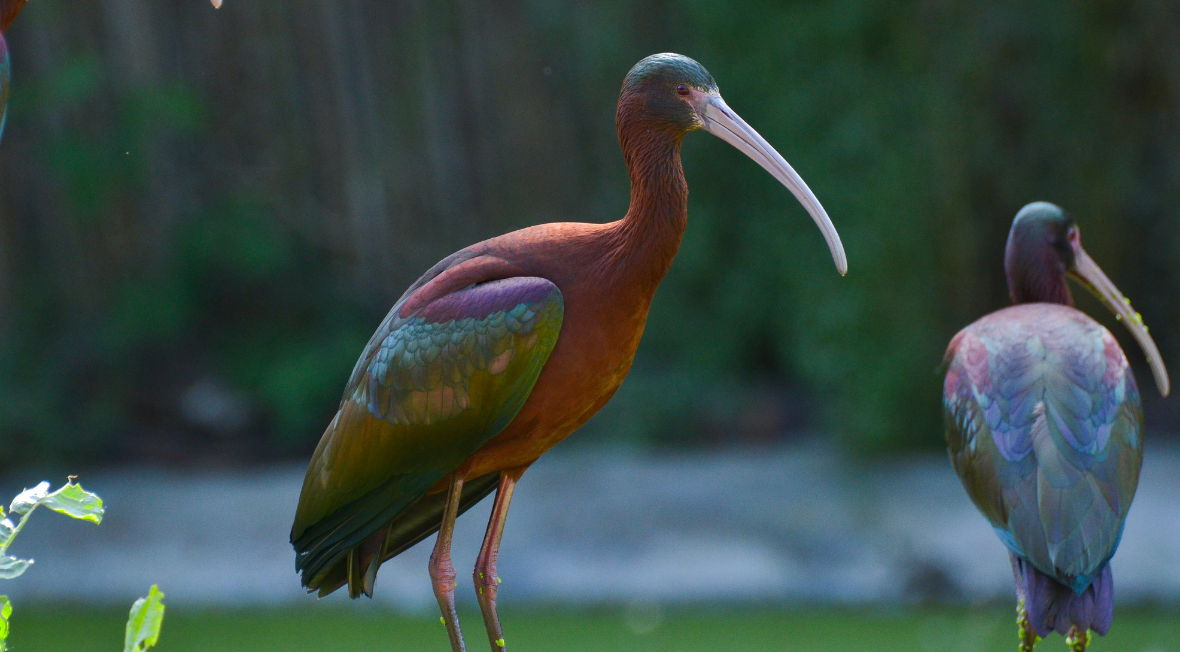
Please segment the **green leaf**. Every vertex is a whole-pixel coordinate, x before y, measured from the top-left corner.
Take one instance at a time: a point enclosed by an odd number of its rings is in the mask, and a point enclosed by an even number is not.
[[[33,488],[25,490],[14,499],[10,507],[10,511],[17,514],[26,514],[38,505],[49,493],[49,482],[42,482]]]
[[[0,579],[13,579],[22,575],[33,562],[33,560],[26,560],[4,555],[0,555]]]
[[[4,547],[12,536],[15,530],[15,525],[7,518],[0,520],[0,548]]]
[[[157,585],[152,585],[148,596],[137,600],[132,606],[126,627],[125,644],[124,652],[140,652],[157,644],[166,606],[162,602],[165,593],[159,591]]]
[[[6,641],[9,631],[9,625],[8,620],[12,613],[12,609],[8,596],[0,595],[0,652],[4,652],[7,648]]]
[[[89,521],[97,524],[101,522],[105,512],[102,501],[97,495],[86,491],[78,484],[69,483],[40,500],[41,504],[57,512],[78,519]]]

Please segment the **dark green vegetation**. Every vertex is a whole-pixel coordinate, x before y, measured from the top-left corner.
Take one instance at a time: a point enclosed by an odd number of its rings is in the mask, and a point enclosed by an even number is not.
[[[1152,325],[1166,362],[1176,357],[1180,260],[1180,63],[1177,4],[1150,0],[896,2],[857,0],[817,3],[662,1],[579,3],[426,3],[411,1],[232,3],[216,13],[202,2],[45,0],[29,4],[9,34],[15,80],[0,162],[0,451],[19,440],[28,454],[0,456],[0,465],[73,458],[242,459],[309,452],[331,415],[355,358],[387,308],[417,275],[454,249],[507,230],[548,220],[614,220],[626,210],[627,179],[613,129],[614,104],[624,73],[642,56],[667,49],[693,56],[715,75],[728,102],[789,159],[824,204],[843,236],[851,266],[846,279],[834,273],[814,226],[789,195],[751,162],[714,139],[695,138],[685,145],[691,220],[680,255],[657,298],[633,376],[591,427],[604,436],[674,442],[760,437],[807,426],[839,434],[864,451],[941,444],[936,365],[955,330],[1006,302],[1000,256],[1011,215],[1029,200],[1044,199],[1072,207],[1091,252]],[[1148,396],[1148,430],[1176,430],[1180,412]],[[1079,295],[1080,308],[1113,325],[1091,299]],[[1143,381],[1142,356],[1125,345]]]
[[[1015,619],[1008,609],[992,608],[979,610],[945,610],[916,612],[830,611],[674,611],[664,615],[610,611],[516,611],[509,616],[513,624],[507,640],[519,651],[640,652],[715,650],[746,652],[875,650],[885,652],[1004,652],[1015,649]],[[369,650],[443,651],[449,648],[436,614],[412,618],[371,609],[310,608],[289,610],[203,611],[169,607],[167,626],[156,649],[160,652],[215,652]],[[107,642],[121,632],[126,615],[117,611],[84,611],[64,624],[47,608],[21,614],[11,639],[13,651],[68,650],[75,652],[105,652],[111,648]],[[1173,612],[1119,611],[1109,637],[1093,639],[1094,652],[1174,652],[1180,649],[1180,620]],[[1047,649],[1065,649],[1057,637],[1041,644]],[[478,623],[478,613],[466,613],[467,622]]]

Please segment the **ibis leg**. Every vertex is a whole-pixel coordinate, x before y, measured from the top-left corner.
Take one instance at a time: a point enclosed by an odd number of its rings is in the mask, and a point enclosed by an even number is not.
[[[1084,631],[1074,624],[1070,629],[1067,635],[1066,640],[1067,647],[1070,652],[1085,652],[1091,640],[1091,636],[1088,630]]]
[[[1019,644],[1018,648],[1019,652],[1033,652],[1035,645],[1040,639],[1030,624],[1025,606],[1025,601],[1022,597],[1018,602],[1017,611],[1017,617]]]
[[[507,648],[497,612],[496,601],[500,581],[496,569],[499,548],[509,506],[515,486],[525,468],[501,472],[496,496],[483,543],[473,573],[477,596],[488,636],[493,652],[504,652]]]
[[[1018,648],[1019,652],[1033,652],[1035,645],[1040,639],[1030,623],[1026,608],[1027,598],[1019,569],[1018,562],[1015,556],[1010,553],[1010,559],[1014,573],[1017,595]]]
[[[437,536],[437,540],[429,562],[429,571],[434,592],[442,613],[442,619],[447,631],[453,652],[466,652],[456,610],[454,594],[456,583],[456,574],[451,557],[451,544],[454,527],[463,487],[463,473],[457,470],[451,478],[441,526]]]

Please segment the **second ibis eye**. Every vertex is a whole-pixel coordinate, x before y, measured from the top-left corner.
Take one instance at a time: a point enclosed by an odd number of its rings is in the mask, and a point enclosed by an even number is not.
[[[679,95],[684,96],[689,95],[689,89],[685,84],[681,84],[677,86],[676,90]]]

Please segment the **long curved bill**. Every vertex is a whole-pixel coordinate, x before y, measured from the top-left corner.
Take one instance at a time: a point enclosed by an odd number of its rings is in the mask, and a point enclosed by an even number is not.
[[[730,144],[751,158],[790,190],[811,216],[824,236],[838,271],[842,275],[846,274],[848,267],[845,253],[839,235],[823,207],[804,181],[773,147],[740,117],[728,107],[722,98],[711,94],[704,103],[704,110],[699,113],[703,120],[705,130]]]
[[[1132,334],[1142,349],[1152,369],[1157,386],[1162,396],[1168,396],[1170,389],[1170,383],[1167,371],[1159,352],[1140,315],[1132,308],[1131,304],[1082,248],[1079,246],[1075,248],[1075,268],[1069,272],[1079,283],[1102,301],[1122,322]]]

